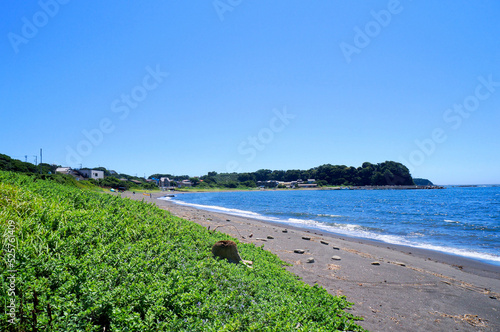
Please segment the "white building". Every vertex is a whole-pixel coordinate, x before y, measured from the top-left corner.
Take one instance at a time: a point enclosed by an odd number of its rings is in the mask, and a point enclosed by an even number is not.
[[[98,180],[96,179],[104,179],[104,172],[99,170],[91,170],[85,169],[87,170],[81,170],[77,171],[85,178]]]

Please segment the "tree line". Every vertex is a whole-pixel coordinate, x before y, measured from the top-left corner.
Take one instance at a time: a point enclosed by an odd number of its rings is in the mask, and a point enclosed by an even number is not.
[[[226,187],[224,188],[256,187],[270,181],[289,182],[300,180],[307,181],[312,178],[318,186],[373,186],[396,185],[415,185],[414,181],[407,167],[400,163],[392,161],[386,161],[381,163],[373,164],[369,162],[365,162],[359,167],[326,164],[306,170],[279,170],[261,169],[254,172],[236,173],[219,173],[212,171],[200,177],[191,177],[187,175],[157,174],[150,175],[148,179],[159,179],[166,176],[172,181],[171,185],[175,186],[179,182],[183,180],[190,180],[193,187],[206,188]],[[103,167],[93,168],[104,171],[105,179],[97,181],[93,180],[88,181],[99,186],[110,187],[123,187],[127,189],[139,188],[146,189],[156,189],[156,182],[148,182],[143,178],[112,172]],[[28,173],[54,174],[57,166],[44,163],[37,165],[14,159],[4,154],[0,154],[0,170]],[[417,179],[419,184],[423,183],[425,179]],[[123,181],[119,179],[126,179],[129,181]]]
[[[176,176],[169,174],[154,174],[149,177],[154,178],[167,177],[172,180],[177,181],[189,179],[194,187],[206,188],[213,187],[225,187],[229,188],[246,187],[255,187],[267,181],[271,181],[288,182],[300,180],[306,181],[313,178],[318,186],[373,186],[396,185],[415,185],[407,167],[400,163],[392,161],[386,161],[381,163],[375,164],[368,162],[364,162],[361,167],[356,167],[341,165],[336,165],[326,164],[306,170],[279,170],[261,169],[255,172],[235,173],[224,173],[210,172],[200,177],[190,177],[186,175]]]

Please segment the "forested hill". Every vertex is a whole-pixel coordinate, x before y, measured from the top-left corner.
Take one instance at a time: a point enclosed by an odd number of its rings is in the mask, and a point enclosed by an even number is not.
[[[54,173],[57,166],[44,163],[40,163],[39,165],[35,165],[31,163],[18,160],[12,158],[7,155],[0,153],[0,170],[7,171],[26,173],[37,173],[48,174],[49,172]]]
[[[194,186],[201,187],[236,187],[241,185],[249,187],[254,187],[260,181],[267,181],[271,180],[288,182],[292,181],[314,179],[319,186],[332,185],[330,186],[342,185],[355,186],[378,185],[415,185],[407,167],[400,163],[392,161],[386,161],[386,162],[375,164],[368,162],[363,163],[361,167],[356,167],[341,165],[335,165],[327,164],[312,168],[308,170],[276,170],[262,169],[255,172],[243,173],[221,173],[211,172],[199,178],[190,178],[187,176],[175,176],[168,174],[155,174],[150,177],[159,178],[163,176],[176,180],[183,179],[190,179]]]

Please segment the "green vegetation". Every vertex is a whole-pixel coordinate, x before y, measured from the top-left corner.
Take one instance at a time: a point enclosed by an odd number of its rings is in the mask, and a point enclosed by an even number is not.
[[[426,186],[432,186],[434,185],[430,180],[421,178],[413,178],[415,185]]]
[[[54,173],[57,166],[51,165],[44,163],[40,163],[39,165],[35,165],[31,163],[27,162],[23,162],[19,160],[14,159],[4,154],[0,154],[0,170],[17,172],[28,173],[38,173],[45,174]]]
[[[247,173],[222,173],[210,172],[206,175],[202,176],[195,182],[187,176],[175,176],[168,174],[154,174],[149,178],[154,178],[167,177],[176,181],[190,179],[194,187],[209,188],[253,188],[262,183],[270,180],[288,182],[299,180],[315,179],[316,184],[320,186],[364,186],[373,185],[377,186],[390,185],[414,185],[413,180],[407,167],[400,163],[392,161],[387,161],[379,164],[372,164],[368,162],[363,163],[361,167],[356,168],[343,165],[334,165],[328,164],[306,170],[274,170],[262,169],[255,172]]]
[[[351,306],[344,297],[333,297],[322,288],[307,286],[283,268],[284,262],[260,247],[241,243],[237,246],[243,258],[254,261],[253,269],[211,258],[210,248],[215,241],[232,238],[221,233],[211,233],[197,224],[175,217],[151,204],[124,199],[114,195],[79,189],[76,183],[61,184],[51,179],[0,171],[0,230],[4,236],[0,253],[3,259],[0,274],[2,289],[0,296],[4,314],[0,315],[0,331],[40,330],[77,331],[235,331],[306,331],[363,330],[353,322],[356,318],[342,310]],[[16,305],[15,324],[10,324],[9,305],[14,300]]]
[[[83,187],[96,186],[110,188],[117,188],[122,187],[126,190],[133,189],[140,190],[138,189],[151,190],[158,189],[156,182],[149,182],[142,178],[125,174],[120,174],[110,171],[103,167],[92,168],[92,169],[104,171],[105,178],[99,180],[89,179],[78,181],[82,184],[78,187]],[[75,181],[73,176],[63,174],[59,174],[54,171],[60,166],[43,163],[35,165],[28,162],[24,162],[12,158],[4,154],[0,154],[0,170],[26,173],[35,175],[37,174],[44,179],[54,179],[60,183],[65,183]],[[82,168],[86,170],[90,168]],[[78,170],[74,171],[78,173]]]

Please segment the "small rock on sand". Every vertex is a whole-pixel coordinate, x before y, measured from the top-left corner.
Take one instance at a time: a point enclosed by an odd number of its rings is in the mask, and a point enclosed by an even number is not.
[[[267,241],[267,239],[261,238],[255,238],[255,240],[266,241]]]
[[[267,236],[267,239],[274,239],[274,237],[272,236]]]
[[[308,263],[314,263],[314,261],[315,261],[313,257],[309,257],[306,261]]]
[[[340,248],[338,247],[331,247],[335,250],[340,250]]]
[[[282,232],[284,233],[288,233],[288,230],[287,229],[283,229]]]
[[[321,244],[328,245],[329,243],[325,241],[321,240],[320,242]]]
[[[305,240],[311,240],[311,238],[306,236],[303,236],[302,239]]]
[[[305,251],[302,249],[296,249],[295,248],[294,253],[303,254]]]
[[[334,255],[336,256],[332,256],[331,259],[334,260],[341,260],[341,258],[342,257],[338,256]]]
[[[380,262],[376,261],[375,261],[370,264],[372,265],[380,265]]]

